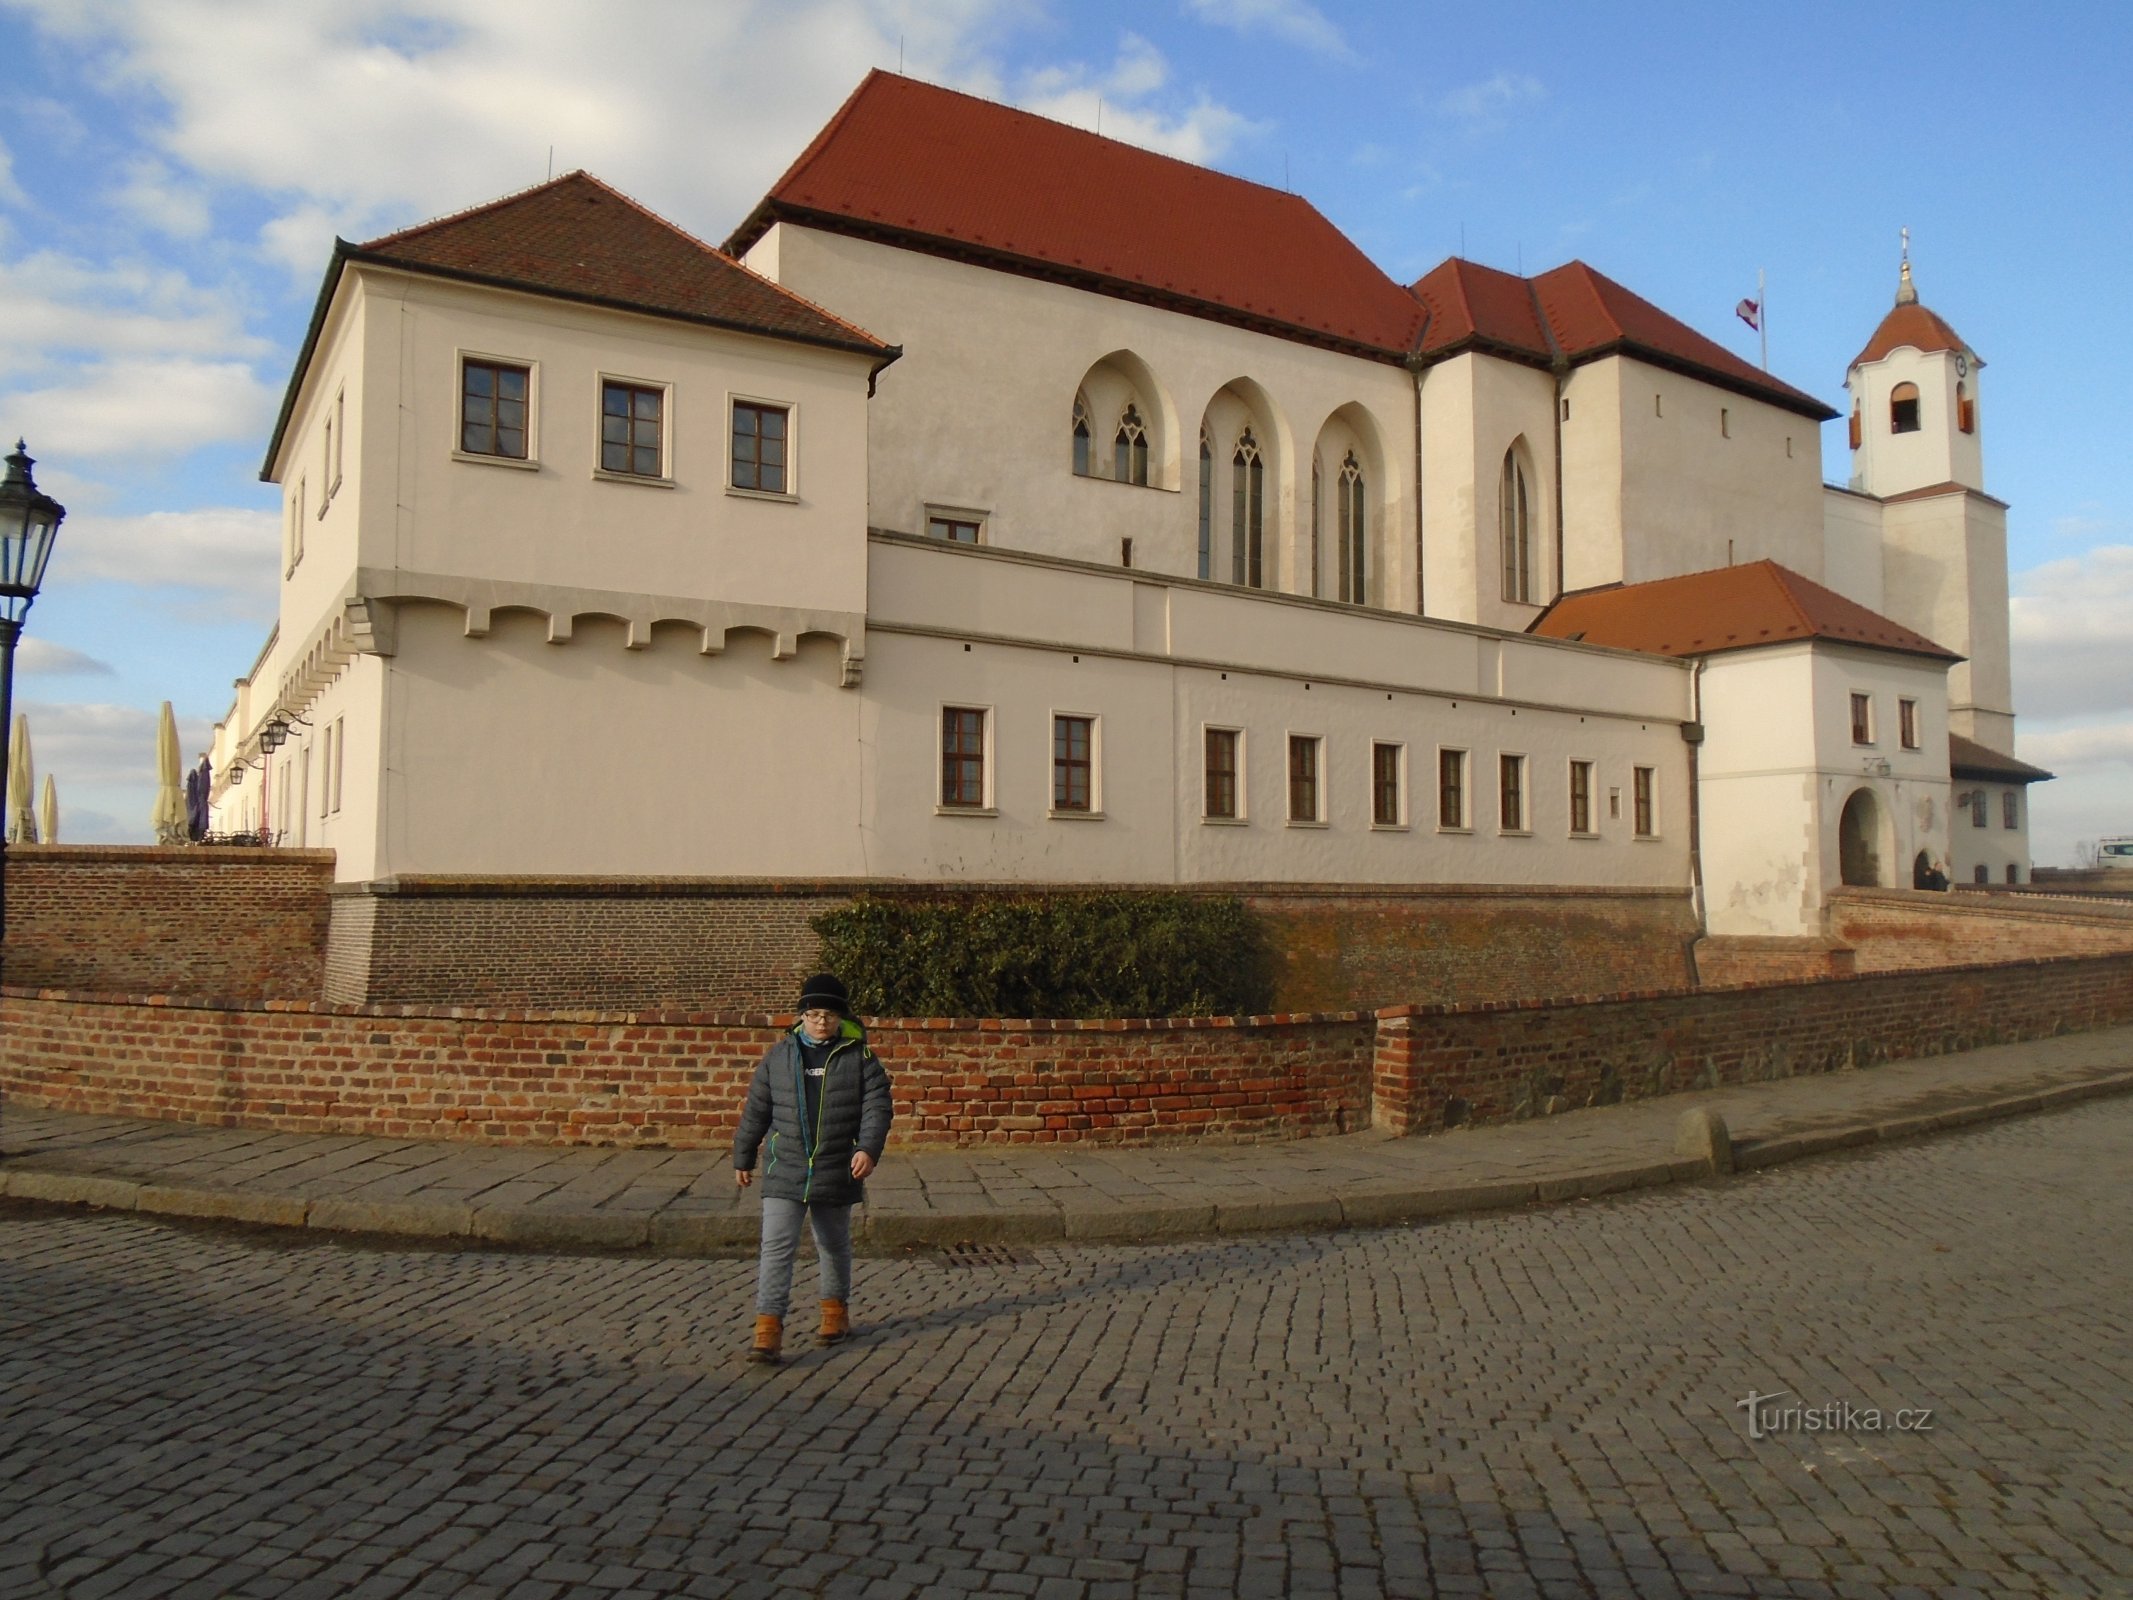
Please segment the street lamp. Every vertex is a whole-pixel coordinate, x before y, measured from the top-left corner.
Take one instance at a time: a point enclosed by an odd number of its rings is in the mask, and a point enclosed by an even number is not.
[[[0,795],[6,794],[7,742],[12,730],[12,676],[14,653],[26,614],[38,594],[65,509],[59,503],[36,489],[25,444],[19,440],[16,451],[7,457],[5,478],[0,483]],[[0,938],[5,936],[5,871],[0,864]]]

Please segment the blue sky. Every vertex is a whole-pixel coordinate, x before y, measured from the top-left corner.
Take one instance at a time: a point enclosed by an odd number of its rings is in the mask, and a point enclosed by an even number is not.
[[[256,474],[334,234],[360,240],[539,181],[582,165],[703,237],[722,239],[872,65],[906,70],[1302,193],[1403,281],[1453,254],[1531,273],[1578,256],[1753,360],[1756,337],[1731,310],[1768,273],[1772,369],[1837,405],[1846,365],[1891,302],[1900,227],[1909,226],[1920,293],[1982,356],[1987,488],[2008,501],[2021,753],[2063,775],[2034,793],[2037,860],[2067,863],[2080,840],[2133,831],[2133,418],[2117,326],[2133,283],[2133,13],[2122,6],[1309,5],[1302,0],[782,0],[371,0],[0,0],[0,38],[14,91],[0,106],[0,431],[27,436],[42,485],[71,513],[18,662],[17,704],[30,710],[39,773],[56,774],[68,841],[147,839],[156,706],[174,701],[189,752],[201,749],[273,622],[278,496]],[[1841,422],[1824,434],[1825,476],[1846,472]]]

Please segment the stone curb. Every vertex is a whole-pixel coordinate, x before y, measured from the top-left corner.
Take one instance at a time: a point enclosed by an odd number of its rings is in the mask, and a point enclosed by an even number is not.
[[[1675,1156],[1528,1179],[1501,1179],[1459,1184],[1367,1183],[1327,1192],[1271,1191],[1243,1201],[1096,1205],[1073,1211],[1029,1208],[960,1212],[870,1212],[857,1219],[856,1234],[875,1248],[936,1247],[958,1244],[1036,1245],[1063,1241],[1133,1243],[1278,1231],[1387,1226],[1464,1214],[1564,1202],[1713,1177],[1708,1160]],[[29,1168],[0,1163],[0,1196],[46,1205],[82,1207],[363,1237],[470,1241],[553,1249],[654,1252],[685,1256],[746,1249],[757,1239],[757,1219],[749,1212],[615,1212],[302,1197]],[[1824,1154],[1902,1141],[2133,1091],[2133,1069],[2072,1083],[1916,1115],[1738,1142],[1733,1149],[1737,1171],[1759,1170]]]

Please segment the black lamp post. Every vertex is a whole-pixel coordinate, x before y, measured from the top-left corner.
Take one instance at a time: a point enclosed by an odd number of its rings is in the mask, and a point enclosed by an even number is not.
[[[19,440],[16,451],[7,457],[5,478],[0,483],[0,804],[4,804],[12,727],[12,671],[15,650],[26,614],[37,595],[66,509],[36,488],[25,444]],[[0,938],[5,938],[5,864],[0,862]],[[4,849],[4,827],[0,827],[0,849]]]

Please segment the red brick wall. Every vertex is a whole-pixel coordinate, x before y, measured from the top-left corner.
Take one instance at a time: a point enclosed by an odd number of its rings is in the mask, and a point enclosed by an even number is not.
[[[1935,894],[1900,891],[1842,890],[1832,895],[1828,921],[1833,935],[1855,948],[1857,971],[1867,972],[2030,960],[2056,956],[2133,950],[2133,904],[2024,894],[1954,892]]]
[[[1712,936],[1697,941],[1694,951],[1698,983],[1707,986],[1733,986],[1846,976],[1856,971],[1856,951],[1827,937]]]
[[[1917,1057],[2133,1021],[2133,954],[2069,957],[1999,966],[1884,973],[1843,979],[1557,1003],[1401,1008],[1380,1012],[1373,1086],[1375,1121],[1394,1132],[1426,1132],[1463,1122],[1487,1122],[1722,1084],[1761,1081],[1899,1058]]]
[[[319,994],[334,855],[329,851],[227,847],[13,846],[6,851],[5,979],[9,984],[104,991],[201,995],[234,1000]]]
[[[1287,1010],[1558,997],[1689,986],[1687,950],[1699,931],[1685,892],[1564,888],[1512,889],[1478,886],[1383,889],[1360,887],[1284,889],[1252,886],[1245,899],[1268,923],[1279,956],[1275,1005]]]
[[[86,996],[41,998],[11,990],[0,1002],[0,1085],[21,1102],[63,1110],[308,1132],[534,1143],[714,1147],[729,1141],[753,1066],[776,1036],[772,1018],[739,1014],[423,1014],[413,1008],[243,1007]],[[1371,1020],[1354,1014],[1238,1023],[1223,1018],[1140,1023],[883,1022],[871,1033],[895,1083],[899,1144],[1052,1143],[1146,1144],[1188,1138],[1236,1142],[1339,1133],[1368,1125]]]

